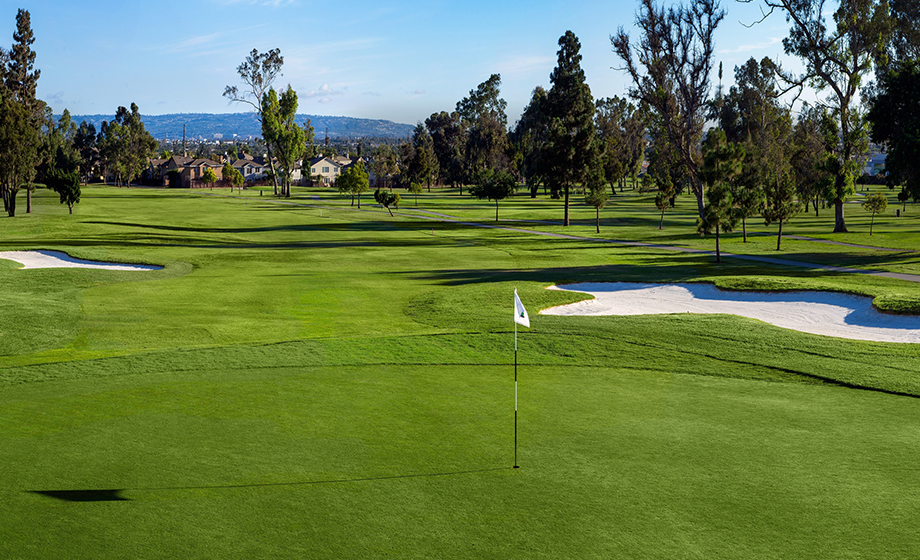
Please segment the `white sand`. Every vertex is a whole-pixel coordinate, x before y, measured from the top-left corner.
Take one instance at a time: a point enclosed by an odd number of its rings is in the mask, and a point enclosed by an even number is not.
[[[21,263],[23,269],[50,268],[88,268],[110,270],[134,271],[160,270],[164,267],[152,265],[136,265],[88,261],[74,258],[62,252],[42,250],[43,251],[12,251],[0,252],[0,259],[10,260]]]
[[[540,315],[635,315],[681,313],[717,313],[738,315],[763,321],[781,327],[816,334],[850,339],[908,343],[920,343],[920,315],[897,315],[881,313],[872,307],[871,298],[828,292],[759,292],[723,291],[710,284],[653,284],[616,282],[612,283],[583,283],[547,288],[589,293],[597,299],[541,310]]]

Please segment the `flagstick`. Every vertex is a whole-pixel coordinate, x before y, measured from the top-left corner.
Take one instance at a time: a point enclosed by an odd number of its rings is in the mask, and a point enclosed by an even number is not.
[[[514,420],[514,464],[513,468],[517,469],[519,467],[517,463],[517,425],[518,421],[517,417],[518,413],[518,392],[517,369],[517,354],[518,350],[517,339],[517,330],[516,326],[517,324],[516,320],[514,324],[515,334],[514,375],[515,387],[515,397]]]

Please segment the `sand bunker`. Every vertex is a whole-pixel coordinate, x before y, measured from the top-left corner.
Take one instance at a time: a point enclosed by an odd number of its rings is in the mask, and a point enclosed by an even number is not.
[[[0,259],[10,260],[21,263],[23,269],[48,268],[88,268],[109,270],[134,271],[162,270],[163,266],[147,265],[138,265],[111,263],[83,260],[74,258],[62,252],[56,251],[40,250],[42,251],[12,251],[0,252]]]
[[[583,283],[547,288],[589,293],[597,299],[540,310],[543,315],[634,315],[684,313],[712,313],[733,314],[760,320],[781,327],[815,334],[860,340],[908,343],[920,343],[920,316],[883,314],[872,307],[871,298],[828,292],[759,292],[723,291],[710,284],[656,284],[615,282],[617,283]]]

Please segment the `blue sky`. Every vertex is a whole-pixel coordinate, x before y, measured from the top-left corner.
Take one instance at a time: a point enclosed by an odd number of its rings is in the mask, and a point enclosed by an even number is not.
[[[629,84],[610,48],[609,36],[622,25],[635,37],[636,0],[597,2],[534,0],[528,2],[432,1],[426,3],[358,0],[340,3],[299,0],[202,0],[143,2],[96,0],[69,2],[39,0],[27,5],[0,1],[0,45],[11,45],[17,8],[24,7],[31,13],[40,78],[37,94],[58,113],[67,108],[74,114],[113,114],[118,106],[136,102],[143,114],[242,112],[246,106],[228,104],[222,96],[224,86],[240,84],[235,69],[253,48],[263,51],[280,47],[286,63],[278,87],[290,83],[298,93],[301,113],[385,119],[413,124],[440,110],[453,110],[456,102],[495,72],[502,75],[502,95],[508,102],[509,123],[515,122],[538,84],[548,88],[560,36],[572,29],[582,44],[583,67],[594,97],[625,95]],[[719,28],[716,59],[724,63],[726,85],[730,85],[734,67],[751,57],[783,59],[781,40],[788,26],[778,13],[751,30],[739,24],[759,18],[759,6],[722,1],[728,14]]]

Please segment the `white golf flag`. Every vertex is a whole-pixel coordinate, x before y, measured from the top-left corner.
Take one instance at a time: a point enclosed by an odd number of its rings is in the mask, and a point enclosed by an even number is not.
[[[530,324],[528,314],[519,297],[516,288],[514,294],[514,322],[522,325],[530,329]]]

